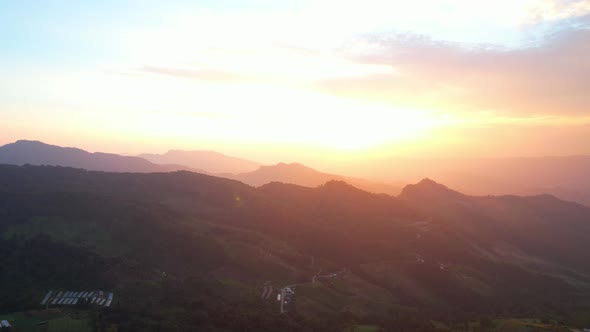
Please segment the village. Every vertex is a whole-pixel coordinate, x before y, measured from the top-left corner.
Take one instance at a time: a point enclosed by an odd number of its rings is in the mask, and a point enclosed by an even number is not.
[[[342,270],[335,272],[321,275],[321,270],[315,275],[313,276],[311,281],[306,283],[292,284],[284,287],[279,290],[276,297],[279,304],[281,314],[282,313],[286,313],[294,310],[295,296],[295,288],[298,286],[310,285],[319,282],[324,282],[330,280],[334,278],[339,277],[346,275],[347,270],[343,268]],[[261,295],[261,299],[266,300],[270,299],[274,291],[272,284],[272,282],[268,281],[263,285],[263,290]]]
[[[34,328],[37,326],[46,325],[51,322],[46,317],[64,312],[68,312],[68,306],[72,310],[76,310],[76,308],[92,306],[102,308],[111,307],[114,300],[114,293],[101,290],[87,291],[73,291],[67,290],[53,289],[48,291],[38,304],[45,309],[39,310],[34,310],[23,313],[16,313],[3,318],[0,322],[0,331],[5,332],[16,330],[19,331],[23,329]],[[85,324],[83,319],[84,315],[80,315],[77,319],[82,323],[68,322],[67,319],[58,324],[63,324],[57,329],[61,331],[64,327],[69,331],[77,331],[79,326],[75,324]]]

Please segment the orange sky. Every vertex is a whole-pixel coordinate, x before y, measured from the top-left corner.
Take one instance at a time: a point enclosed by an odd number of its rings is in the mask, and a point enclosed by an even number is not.
[[[177,0],[161,6],[106,1],[100,5],[72,4],[30,10],[28,2],[0,5],[0,19],[5,23],[0,38],[10,41],[0,47],[0,145],[20,139],[38,139],[47,143],[120,153],[163,152],[169,149],[210,149],[267,163],[296,161],[331,170],[340,162],[394,155],[420,157],[553,155],[590,154],[590,61],[590,1],[529,0],[525,1],[368,1],[358,5],[325,0],[292,2],[285,1],[250,3],[231,1],[192,4]]]

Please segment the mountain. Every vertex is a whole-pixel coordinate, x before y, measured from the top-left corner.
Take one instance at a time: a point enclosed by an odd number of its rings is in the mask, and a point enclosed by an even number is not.
[[[431,202],[438,200],[442,198],[459,198],[466,197],[462,193],[452,190],[447,187],[428,178],[424,178],[418,184],[410,184],[404,187],[399,197],[405,198],[409,198],[408,197],[420,200]]]
[[[237,173],[250,172],[261,166],[257,163],[247,160],[229,156],[213,151],[193,151],[171,150],[164,154],[142,154],[138,156],[157,164],[177,164],[202,169],[209,173]]]
[[[441,174],[437,178],[454,187],[466,192],[477,195],[489,194],[493,195],[506,194],[520,195],[551,194],[563,199],[574,201],[590,206],[590,173],[586,170],[590,169],[590,156],[566,156],[562,157],[508,158],[473,159],[459,160],[452,165],[438,170],[435,174]]]
[[[374,160],[369,163],[347,166],[342,166],[346,174],[357,174],[379,179],[404,181],[410,183],[425,177],[435,178],[444,183],[462,192],[474,195],[502,195],[506,194],[519,195],[551,194],[565,200],[573,201],[590,206],[590,156],[576,156],[517,157],[497,158],[415,158],[394,158],[379,160]]]
[[[37,141],[18,140],[17,142],[5,145],[0,147],[0,164],[7,164],[22,165],[26,164],[37,165],[49,165],[73,167],[91,170],[110,172],[136,172],[140,173],[161,172],[168,172],[181,170],[185,170],[199,172],[204,172],[197,169],[185,166],[177,165],[158,165],[141,158],[107,153],[90,153],[81,149],[61,147],[47,144]]]
[[[362,179],[349,177],[321,172],[298,163],[285,164],[280,162],[279,164],[270,166],[262,166],[255,171],[243,173],[235,175],[223,175],[223,176],[241,181],[252,186],[260,186],[272,182],[280,182],[294,184],[309,187],[316,187],[332,180],[343,181],[370,192],[383,193],[394,195],[398,194],[402,189],[397,185],[374,182]]]
[[[469,196],[448,190],[438,190],[436,196],[431,189],[421,190],[410,190],[406,188],[399,197],[411,206],[422,206],[422,210],[431,212],[431,218],[443,220],[474,248],[499,261],[513,263],[567,280],[568,275],[577,274],[581,280],[588,280],[590,269],[586,262],[590,259],[590,253],[584,250],[585,243],[590,240],[590,222],[588,218],[588,208],[579,204],[560,200],[551,195],[519,196],[508,195],[498,196]],[[424,206],[425,201],[430,204]]]
[[[590,208],[547,195],[529,196],[468,196],[429,179],[405,187],[398,197],[370,193],[341,181],[331,181],[315,188],[275,182],[255,188],[237,181],[190,172],[152,173],[106,173],[61,167],[0,165],[0,265],[7,268],[0,269],[0,298],[11,300],[0,304],[0,311],[35,307],[48,289],[74,287],[83,289],[105,287],[116,290],[117,306],[100,314],[103,326],[141,326],[146,332],[173,323],[181,330],[276,330],[277,323],[289,331],[341,331],[349,324],[374,324],[389,330],[438,331],[430,322],[434,320],[448,326],[489,316],[497,318],[530,317],[557,320],[578,326],[586,324],[590,294],[590,252],[586,249],[590,238]],[[260,293],[269,280],[276,288],[296,284],[294,315],[278,315],[277,301],[260,299]]]

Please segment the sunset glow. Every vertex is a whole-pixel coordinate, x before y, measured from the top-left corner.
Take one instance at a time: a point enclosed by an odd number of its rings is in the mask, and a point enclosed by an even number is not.
[[[21,1],[1,4],[0,81],[0,144],[26,137],[65,145],[74,138],[86,149],[124,153],[161,152],[171,148],[194,149],[213,149],[266,162],[280,162],[286,148],[291,151],[290,158],[319,163],[322,157],[349,158],[372,155],[482,155],[486,156],[579,154],[590,153],[590,144],[571,145],[572,137],[590,142],[589,98],[590,56],[590,1],[529,0],[525,1],[374,1],[351,3],[326,0],[310,1],[201,2],[197,5],[176,1],[148,5],[143,2],[103,2],[99,5]],[[533,142],[541,129],[564,133],[562,140],[541,147]],[[475,131],[492,142],[483,152]]]

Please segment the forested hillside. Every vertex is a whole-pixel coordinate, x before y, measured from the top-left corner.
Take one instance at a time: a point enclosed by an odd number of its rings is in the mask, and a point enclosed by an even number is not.
[[[109,288],[118,295],[115,305],[100,312],[99,326],[118,326],[120,330],[165,330],[166,326],[182,330],[268,330],[341,330],[347,326],[365,323],[393,330],[436,330],[431,321],[443,322],[448,327],[486,317],[536,317],[584,325],[590,297],[590,271],[586,263],[590,255],[585,248],[590,238],[590,208],[545,196],[468,197],[428,179],[405,189],[399,197],[372,194],[335,180],[315,189],[273,182],[257,189],[236,181],[188,172],[142,174],[107,173],[48,166],[0,166],[0,281],[0,313],[35,308],[47,290],[58,288]],[[295,310],[281,315],[276,301],[260,299],[261,286],[270,280],[277,288],[296,283]],[[313,276],[332,274],[341,270],[336,277],[317,279]]]

